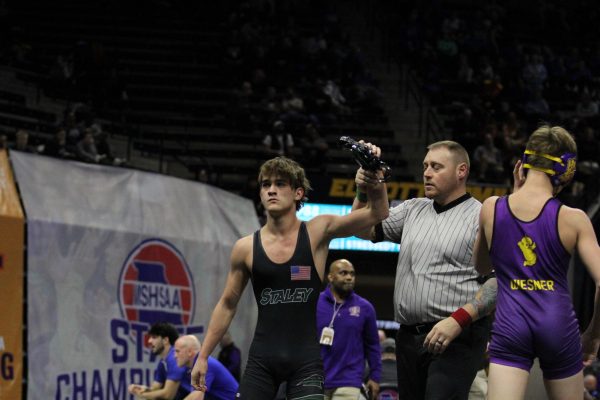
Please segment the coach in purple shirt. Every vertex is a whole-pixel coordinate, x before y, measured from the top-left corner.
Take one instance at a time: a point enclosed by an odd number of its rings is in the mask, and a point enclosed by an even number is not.
[[[328,276],[329,285],[320,295],[317,307],[317,331],[320,336],[321,350],[325,375],[325,399],[331,399],[352,398],[344,396],[358,396],[362,385],[366,359],[370,370],[367,386],[373,399],[378,395],[381,370],[381,355],[374,308],[369,302],[353,292],[355,281],[355,271],[353,265],[347,260],[341,259],[335,261],[331,264]]]

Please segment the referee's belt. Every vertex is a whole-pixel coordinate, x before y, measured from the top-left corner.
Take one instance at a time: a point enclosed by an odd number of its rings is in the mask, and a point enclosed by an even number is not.
[[[414,334],[425,334],[429,332],[439,321],[435,321],[433,322],[423,323],[419,324],[409,325],[401,324],[400,326],[400,330],[404,332],[408,332]]]

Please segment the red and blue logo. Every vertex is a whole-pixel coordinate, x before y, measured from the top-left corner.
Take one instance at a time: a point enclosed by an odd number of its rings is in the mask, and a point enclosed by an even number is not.
[[[178,327],[186,327],[192,324],[194,315],[195,295],[193,282],[190,270],[182,254],[170,243],[161,239],[149,239],[142,242],[134,248],[128,256],[123,266],[119,280],[119,291],[118,295],[122,316],[130,323],[138,323],[150,325],[161,321],[168,322]]]

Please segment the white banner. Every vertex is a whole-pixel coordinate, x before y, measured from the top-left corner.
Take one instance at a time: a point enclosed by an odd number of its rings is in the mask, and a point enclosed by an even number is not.
[[[251,201],[210,186],[151,173],[63,161],[12,151],[11,157],[25,208],[28,224],[28,400],[52,398],[58,400],[91,399],[129,399],[126,389],[131,382],[151,383],[156,362],[144,345],[144,335],[150,324],[162,320],[170,321],[184,333],[197,333],[202,338],[212,311],[222,292],[229,267],[229,255],[235,240],[260,228]],[[234,339],[246,357],[256,320],[256,305],[249,288],[241,300],[231,330]]]

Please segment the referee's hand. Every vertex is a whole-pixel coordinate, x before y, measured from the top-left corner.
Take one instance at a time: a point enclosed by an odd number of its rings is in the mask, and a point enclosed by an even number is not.
[[[429,352],[433,354],[442,354],[452,341],[462,332],[462,328],[454,318],[449,317],[437,323],[428,334],[423,345],[427,350]]]

